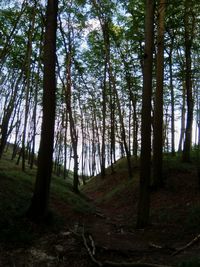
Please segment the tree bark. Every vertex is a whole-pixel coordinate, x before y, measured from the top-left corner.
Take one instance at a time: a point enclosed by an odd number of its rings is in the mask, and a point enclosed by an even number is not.
[[[192,77],[192,64],[191,51],[193,39],[194,25],[194,14],[191,16],[190,12],[192,12],[191,2],[190,4],[187,0],[185,2],[185,15],[184,19],[185,35],[185,55],[186,59],[185,78],[186,92],[187,112],[186,127],[184,144],[183,151],[182,159],[185,163],[190,161],[190,154],[192,139],[192,132],[193,116],[194,102],[193,98]]]
[[[46,17],[46,21],[44,51],[44,67],[43,90],[43,115],[40,146],[38,157],[38,167],[35,186],[34,193],[31,204],[27,212],[28,217],[34,220],[41,220],[45,218],[48,213],[48,205],[49,201],[50,185],[52,170],[53,149],[54,139],[55,110],[56,104],[56,76],[55,72],[56,62],[56,38],[57,22],[58,0],[48,0]]]
[[[153,57],[153,53],[154,23],[154,0],[146,0],[146,7],[145,30],[145,39],[144,62],[143,90],[142,101],[142,114],[141,137],[141,152],[140,175],[140,187],[138,209],[137,228],[143,228],[149,224],[150,202],[150,187],[151,165],[151,107],[152,85],[152,73]]]
[[[163,186],[162,168],[163,160],[163,90],[164,68],[164,29],[165,7],[165,0],[159,0],[158,17],[158,26],[157,41],[157,45],[158,51],[157,51],[156,74],[156,84],[155,103],[154,110],[153,141],[153,187],[156,188]]]

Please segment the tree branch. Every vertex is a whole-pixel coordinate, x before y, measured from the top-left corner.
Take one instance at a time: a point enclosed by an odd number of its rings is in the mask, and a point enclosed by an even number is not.
[[[200,240],[200,234],[198,235],[188,243],[184,246],[176,250],[172,255],[174,256],[182,252],[193,245]]]

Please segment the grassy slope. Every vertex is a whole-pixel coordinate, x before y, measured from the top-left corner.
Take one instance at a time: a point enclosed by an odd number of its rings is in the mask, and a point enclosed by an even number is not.
[[[21,166],[17,166],[15,161],[10,161],[11,155],[7,152],[0,161],[0,230],[0,241],[8,245],[27,245],[42,233],[48,231],[56,230],[64,224],[64,220],[63,217],[68,216],[68,221],[74,212],[79,213],[85,213],[93,211],[93,206],[86,201],[82,196],[76,195],[72,192],[71,179],[65,180],[61,177],[53,176],[51,186],[51,197],[50,201],[51,215],[45,225],[39,227],[29,222],[23,216],[29,205],[32,197],[36,173],[36,167],[32,171],[27,167],[25,172],[21,172]],[[60,214],[65,210],[66,214]]]
[[[151,240],[158,244],[164,244],[176,247],[181,246],[189,241],[200,233],[200,191],[198,186],[197,169],[195,161],[189,164],[182,163],[179,157],[165,157],[163,172],[165,180],[165,187],[157,192],[152,191],[151,198],[151,217],[152,227],[143,232],[142,236],[139,235],[138,240],[144,239]],[[139,182],[139,170],[138,163],[134,163],[134,176],[132,180],[129,180],[126,165],[125,158],[116,163],[115,168],[116,172],[112,176],[109,172],[103,180],[99,177],[95,178],[88,183],[83,190],[89,196],[103,209],[105,214],[111,218],[115,218],[128,229],[133,229],[133,226],[136,222]],[[184,257],[180,266],[200,266],[200,257],[193,252],[185,261]]]

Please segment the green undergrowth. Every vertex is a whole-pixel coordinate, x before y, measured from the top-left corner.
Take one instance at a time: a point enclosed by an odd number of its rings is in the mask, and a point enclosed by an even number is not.
[[[200,267],[200,257],[195,257],[195,258],[183,261],[176,266],[178,267]]]
[[[30,204],[31,198],[32,198],[36,174],[36,166],[31,170],[27,165],[25,172],[21,172],[21,166],[16,166],[16,160],[10,160],[10,154],[6,153],[0,161],[0,215],[0,243],[1,243],[7,246],[26,246],[31,244],[39,236],[49,231],[59,231],[65,222],[61,213],[58,213],[55,204],[53,210],[51,210],[47,219],[42,225],[35,225],[31,222],[27,220],[25,214]],[[51,186],[51,196],[50,203],[56,200],[62,204],[62,207],[68,206],[68,210],[72,210],[85,213],[93,211],[93,206],[85,199],[83,195],[76,195],[72,190],[72,185],[69,179],[64,180],[62,177],[53,176]]]
[[[88,181],[86,185],[82,186],[82,190],[87,194],[91,193],[93,198],[97,204],[104,204],[109,205],[114,199],[116,206],[119,201],[123,200],[125,192],[129,193],[132,190],[134,190],[134,183],[138,183],[139,177],[139,161],[132,158],[132,166],[133,176],[130,180],[128,172],[127,159],[125,158],[120,158],[114,165],[113,163],[113,167],[114,173],[110,167],[107,168],[105,177],[101,177],[100,174],[94,177]]]
[[[191,153],[191,161],[189,162],[183,162],[182,159],[182,155],[180,154],[176,154],[178,155],[173,156],[169,154],[165,154],[163,158],[163,168],[164,172],[167,171],[173,170],[174,171],[181,172],[179,173],[185,172],[189,172],[195,169],[196,167],[196,163],[197,159],[196,157],[196,153],[197,152],[193,151]]]
[[[188,209],[188,213],[185,219],[186,226],[187,230],[191,230],[189,231],[193,232],[195,228],[195,231],[199,233],[200,231],[200,204],[195,204],[193,205]]]
[[[124,190],[126,190],[126,188],[133,188],[134,184],[134,180],[124,180],[120,182],[114,187],[113,187],[108,191],[100,198],[97,201],[97,203],[104,203],[104,204],[108,203],[114,198],[120,198],[121,195],[121,199],[124,193]]]
[[[128,158],[125,157],[121,158],[114,163],[113,166],[114,171],[119,174],[122,173],[126,173],[128,169],[128,166],[127,159]],[[139,166],[139,159],[136,159],[132,157],[131,160],[131,161],[133,172],[134,174],[134,172]],[[112,170],[110,166],[106,169],[106,173],[109,174],[113,173],[112,172]]]
[[[90,203],[87,200],[83,194],[75,194],[73,191],[72,184],[64,180],[59,177],[53,176],[52,183],[51,185],[52,191],[57,197],[59,199],[63,201],[63,203],[68,203],[74,211],[80,212],[83,213],[89,213],[94,211],[94,206]]]

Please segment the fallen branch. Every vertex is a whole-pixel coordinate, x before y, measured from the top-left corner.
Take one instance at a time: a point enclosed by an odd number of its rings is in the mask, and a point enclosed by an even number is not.
[[[145,263],[129,262],[131,263],[122,262],[118,263],[110,261],[105,261],[107,262],[104,262],[102,266],[105,267],[169,267],[171,266],[161,265],[155,264]]]
[[[101,218],[106,219],[106,216],[100,212],[98,211],[96,211],[95,214],[96,216]]]
[[[84,232],[84,227],[83,230],[82,236],[84,245],[87,250],[90,257],[93,263],[95,263],[97,266],[102,267],[103,265],[100,261],[96,260],[89,246],[88,245]],[[94,246],[94,243],[92,243],[92,247],[93,245]],[[93,247],[93,251],[94,251],[94,247]]]
[[[87,250],[88,253],[93,263],[100,267],[171,267],[169,266],[155,264],[143,263],[131,262],[129,263],[125,262],[121,262],[119,263],[111,261],[107,261],[101,262],[96,259],[94,253],[95,255],[95,244],[93,239],[91,235],[90,234],[89,238],[91,242],[92,250],[91,249],[88,244],[84,231],[84,228],[83,231],[82,236],[84,245]]]
[[[91,241],[92,251],[92,255],[95,256],[96,250],[95,244],[93,239],[91,235],[89,235],[90,243]]]
[[[164,247],[150,242],[149,244],[149,248],[159,249],[163,249]]]
[[[180,248],[177,249],[172,255],[174,256],[182,252],[188,248],[192,246],[197,242],[200,240],[200,234],[198,235],[188,243],[184,246]]]
[[[155,244],[151,242],[149,244],[149,248],[157,249],[164,250],[168,250],[173,251],[177,249],[170,247],[166,245],[162,246]]]

